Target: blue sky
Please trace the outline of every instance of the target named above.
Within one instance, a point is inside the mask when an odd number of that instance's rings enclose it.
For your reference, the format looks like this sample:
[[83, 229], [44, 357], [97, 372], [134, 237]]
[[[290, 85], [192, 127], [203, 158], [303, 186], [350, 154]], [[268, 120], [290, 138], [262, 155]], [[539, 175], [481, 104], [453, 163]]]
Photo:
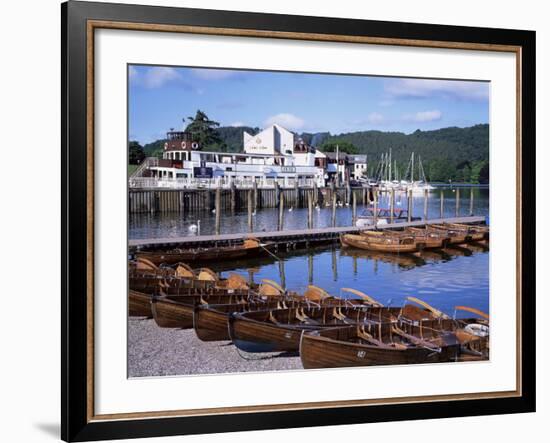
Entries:
[[333, 134], [367, 130], [396, 131], [410, 133], [417, 129], [428, 130], [451, 126], [463, 127], [489, 122], [489, 83], [483, 82], [319, 74], [228, 70], [176, 67], [161, 67], [134, 65], [129, 67], [129, 139], [146, 143], [162, 138], [169, 128], [183, 128], [182, 118], [195, 115], [196, 110], [200, 109], [223, 126], [241, 126], [264, 127], [276, 122], [295, 132], [329, 132]]

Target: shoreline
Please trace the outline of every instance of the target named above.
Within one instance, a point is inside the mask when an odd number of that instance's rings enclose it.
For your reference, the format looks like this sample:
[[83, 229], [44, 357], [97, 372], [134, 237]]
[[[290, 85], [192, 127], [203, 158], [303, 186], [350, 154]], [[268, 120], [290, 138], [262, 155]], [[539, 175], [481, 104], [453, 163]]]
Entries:
[[303, 369], [299, 356], [280, 353], [250, 354], [240, 351], [229, 341], [204, 342], [198, 339], [193, 329], [179, 329], [161, 328], [157, 326], [153, 319], [130, 317], [128, 321], [128, 351], [127, 358], [129, 378], [165, 376], [224, 374], [229, 373], [258, 372]]

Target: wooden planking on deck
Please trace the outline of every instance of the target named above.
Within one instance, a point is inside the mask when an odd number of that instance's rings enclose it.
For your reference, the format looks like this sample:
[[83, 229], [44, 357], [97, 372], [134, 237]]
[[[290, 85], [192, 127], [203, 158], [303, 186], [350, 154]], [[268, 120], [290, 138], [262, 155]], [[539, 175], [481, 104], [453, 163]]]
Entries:
[[[193, 236], [166, 238], [129, 240], [129, 248], [136, 248], [160, 247], [206, 243], [236, 241], [248, 237], [253, 237], [264, 240], [278, 241], [292, 241], [293, 238], [298, 239], [307, 240], [307, 238], [315, 239], [317, 237], [337, 237], [339, 234], [357, 232], [360, 228], [352, 226], [346, 227], [332, 227], [308, 229], [289, 230], [266, 232], [238, 233], [232, 234], [210, 235]], [[421, 220], [409, 222], [404, 222], [382, 225], [378, 225], [377, 229], [383, 229], [402, 228], [412, 226], [422, 226], [427, 224], [450, 223], [479, 223], [484, 222], [486, 218], [483, 216], [465, 216], [439, 219]], [[362, 228], [361, 230], [374, 229], [374, 226]]]

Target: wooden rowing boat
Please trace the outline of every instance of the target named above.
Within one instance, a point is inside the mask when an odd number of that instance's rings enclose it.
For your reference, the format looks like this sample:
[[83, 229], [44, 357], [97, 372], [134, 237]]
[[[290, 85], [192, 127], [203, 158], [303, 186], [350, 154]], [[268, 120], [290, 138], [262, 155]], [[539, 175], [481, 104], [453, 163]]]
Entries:
[[390, 322], [375, 324], [357, 325], [306, 332], [302, 335], [299, 348], [302, 364], [305, 369], [318, 368], [328, 368], [362, 366], [431, 363], [455, 361], [460, 353], [460, 343], [455, 333], [441, 329], [441, 320], [430, 320], [416, 323], [396, 322]]
[[269, 300], [259, 303], [242, 303], [211, 305], [199, 305], [195, 306], [193, 314], [193, 324], [195, 332], [198, 338], [203, 341], [213, 341], [230, 340], [228, 329], [228, 319], [231, 313], [236, 312], [255, 311], [260, 310], [280, 308], [293, 304], [285, 299], [270, 298]]
[[153, 316], [150, 304], [150, 300], [151, 298], [149, 294], [144, 293], [132, 290], [129, 290], [128, 299], [128, 315], [134, 317], [134, 316], [141, 317], [146, 317], [151, 318]]
[[178, 248], [165, 251], [158, 250], [154, 251], [141, 251], [136, 253], [137, 258], [146, 259], [155, 264], [162, 264], [160, 263], [172, 264], [180, 262], [201, 262], [213, 260], [227, 260], [248, 257], [260, 254], [270, 245], [260, 243], [260, 241], [254, 238], [248, 238], [241, 243], [233, 245], [220, 247], [211, 247], [205, 248], [201, 247], [193, 248]]
[[[326, 306], [345, 307], [377, 306], [381, 305], [366, 294], [352, 289], [344, 288], [343, 291], [356, 297], [348, 299], [333, 297], [320, 288], [310, 285], [303, 295], [286, 291], [275, 283], [269, 280], [263, 280], [257, 295], [249, 304], [214, 305], [199, 305], [194, 308], [194, 326], [197, 336], [204, 341], [229, 340], [228, 327], [228, 322], [231, 314], [235, 312], [239, 313], [253, 311], [294, 308], [298, 307], [303, 308]], [[278, 287], [278, 292], [274, 293], [268, 288], [274, 288]]]
[[376, 236], [348, 234], [344, 234], [339, 237], [342, 245], [378, 252], [395, 253], [412, 253], [419, 250], [413, 236], [401, 238], [390, 235], [382, 236]]
[[419, 250], [434, 249], [438, 249], [442, 248], [446, 245], [448, 241], [448, 237], [445, 233], [427, 229], [426, 228], [408, 227], [402, 231], [407, 234], [413, 235], [417, 244]]
[[399, 318], [407, 318], [411, 321], [418, 321], [422, 319], [434, 319], [433, 315], [429, 311], [410, 305], [404, 307], [360, 306], [346, 306], [341, 304], [337, 306], [309, 307], [300, 306], [287, 309], [277, 309], [266, 311], [232, 313], [229, 317], [229, 334], [233, 343], [240, 349], [247, 352], [293, 352], [298, 351], [302, 332], [343, 326], [349, 324], [379, 324], [387, 322], [394, 322]]
[[358, 324], [346, 327], [305, 332], [301, 337], [300, 354], [304, 368], [322, 368], [377, 365], [426, 363], [453, 361], [465, 361], [486, 360], [489, 356], [489, 315], [472, 307], [456, 306], [455, 311], [465, 311], [477, 317], [456, 320], [419, 299], [408, 296], [408, 301], [418, 304], [431, 313], [432, 318], [414, 318], [410, 315], [400, 315], [396, 322], [387, 322]]
[[236, 291], [229, 293], [226, 291], [217, 291], [217, 293], [206, 294], [180, 295], [166, 295], [158, 297], [154, 296], [151, 299], [151, 309], [154, 320], [159, 327], [166, 328], [180, 328], [184, 329], [193, 328], [193, 314], [195, 306], [210, 304], [231, 304], [246, 303], [253, 299], [248, 291]]

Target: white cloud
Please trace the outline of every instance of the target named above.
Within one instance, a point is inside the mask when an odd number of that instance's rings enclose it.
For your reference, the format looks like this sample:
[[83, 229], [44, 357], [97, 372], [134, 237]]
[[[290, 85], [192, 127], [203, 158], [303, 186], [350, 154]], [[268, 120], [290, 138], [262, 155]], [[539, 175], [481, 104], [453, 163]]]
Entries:
[[423, 98], [436, 97], [451, 98], [463, 100], [470, 100], [479, 101], [488, 99], [489, 95], [489, 84], [485, 82], [462, 81], [442, 80], [416, 79], [399, 79], [395, 80], [391, 80], [385, 83], [385, 90], [391, 98]]
[[144, 86], [148, 88], [158, 88], [171, 81], [181, 80], [181, 76], [176, 69], [169, 67], [152, 67], [147, 69], [144, 73], [139, 72], [136, 70], [132, 75], [134, 79]]
[[192, 74], [196, 77], [205, 80], [221, 80], [236, 76], [238, 72], [230, 70], [214, 69], [196, 68], [191, 70]]
[[129, 77], [133, 79], [137, 78], [138, 74], [138, 71], [136, 67], [131, 65], [129, 67], [128, 73]]
[[408, 114], [403, 117], [404, 120], [412, 122], [422, 123], [436, 121], [440, 120], [442, 117], [442, 112], [438, 110], [429, 110], [427, 111], [420, 111], [413, 114]]
[[366, 121], [371, 124], [375, 124], [373, 125], [379, 124], [385, 121], [385, 119], [383, 115], [377, 112], [371, 112], [367, 117]]
[[238, 122], [234, 122], [229, 125], [232, 127], [239, 127], [246, 126], [245, 123], [244, 123], [240, 121], [236, 121]]
[[279, 113], [281, 114], [274, 115], [270, 117], [264, 121], [264, 126], [270, 126], [274, 124], [278, 124], [283, 127], [290, 130], [297, 130], [302, 128], [305, 124], [304, 120], [292, 114], [288, 113]]

